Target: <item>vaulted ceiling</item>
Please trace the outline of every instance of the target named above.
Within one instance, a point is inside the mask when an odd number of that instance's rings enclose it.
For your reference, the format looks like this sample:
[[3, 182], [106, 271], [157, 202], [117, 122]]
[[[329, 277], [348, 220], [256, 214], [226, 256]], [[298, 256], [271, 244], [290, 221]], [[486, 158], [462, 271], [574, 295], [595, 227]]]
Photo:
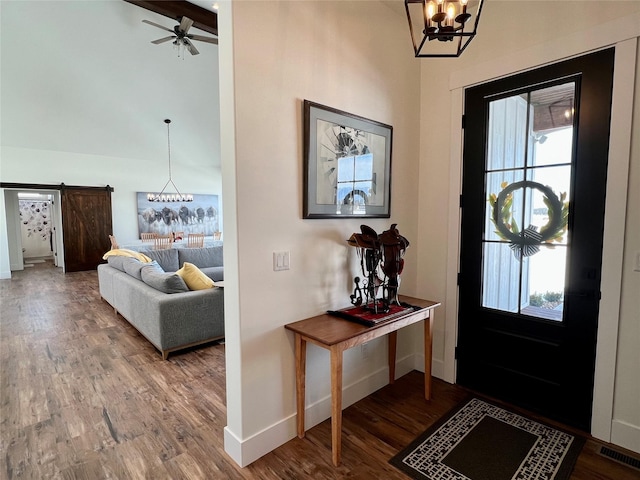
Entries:
[[[0, 139], [3, 146], [138, 159], [158, 159], [164, 163], [167, 157], [167, 136], [164, 119], [170, 117], [172, 158], [186, 163], [219, 162], [218, 46], [195, 41], [200, 55], [180, 58], [170, 42], [155, 46], [151, 41], [166, 36], [166, 32], [142, 22], [143, 18], [172, 29], [176, 21], [124, 1], [103, 0], [51, 1], [0, 1], [0, 112], [1, 116]], [[192, 28], [191, 33], [211, 36], [208, 32]], [[212, 2], [191, 2], [210, 7]]]
[[217, 36], [218, 35], [217, 14], [213, 8], [213, 2], [198, 0], [191, 1], [181, 0], [165, 0], [161, 1], [155, 0], [123, 0], [125, 1], [159, 14], [178, 21], [182, 16], [186, 16], [194, 21], [193, 26]]

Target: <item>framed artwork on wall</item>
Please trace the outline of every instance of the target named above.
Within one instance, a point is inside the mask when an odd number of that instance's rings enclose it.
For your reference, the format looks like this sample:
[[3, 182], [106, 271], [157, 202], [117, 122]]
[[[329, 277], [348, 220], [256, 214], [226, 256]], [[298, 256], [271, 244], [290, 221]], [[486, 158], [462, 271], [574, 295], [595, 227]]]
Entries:
[[303, 219], [324, 218], [390, 218], [391, 155], [392, 147], [392, 127], [388, 125], [306, 100], [304, 100], [304, 176]]
[[157, 202], [148, 200], [146, 192], [137, 192], [137, 213], [140, 238], [142, 233], [156, 233], [160, 235], [165, 235], [181, 230], [186, 236], [190, 233], [203, 233], [208, 236], [220, 231], [219, 218], [219, 195], [206, 195], [194, 194], [192, 202]]

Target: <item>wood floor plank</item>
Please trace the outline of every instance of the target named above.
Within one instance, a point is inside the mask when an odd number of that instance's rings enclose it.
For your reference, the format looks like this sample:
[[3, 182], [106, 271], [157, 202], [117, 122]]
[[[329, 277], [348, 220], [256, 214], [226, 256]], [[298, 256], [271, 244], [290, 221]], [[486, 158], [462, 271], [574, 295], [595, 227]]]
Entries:
[[[12, 280], [0, 280], [0, 479], [172, 479], [277, 480], [296, 479], [368, 479], [403, 480], [407, 477], [389, 464], [387, 460], [470, 393], [463, 388], [434, 379], [432, 401], [424, 401], [424, 376], [415, 370], [343, 411], [342, 462], [338, 468], [331, 463], [331, 427], [329, 419], [308, 430], [304, 439], [295, 438], [246, 467], [240, 469], [224, 451], [223, 436], [226, 419], [225, 343], [215, 343], [172, 354], [165, 362], [157, 350], [99, 296], [96, 271], [64, 274], [47, 262], [13, 274]], [[638, 480], [638, 472], [596, 454], [599, 443], [589, 438], [578, 460], [572, 480]]]

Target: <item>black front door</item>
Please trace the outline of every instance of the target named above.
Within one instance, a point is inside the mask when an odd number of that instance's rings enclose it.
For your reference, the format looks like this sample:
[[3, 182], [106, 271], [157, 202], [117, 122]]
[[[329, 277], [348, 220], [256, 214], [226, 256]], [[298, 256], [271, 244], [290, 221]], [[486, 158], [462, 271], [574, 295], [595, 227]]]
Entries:
[[457, 382], [478, 391], [515, 403], [589, 432], [590, 428], [598, 316], [614, 50], [609, 49], [468, 89], [465, 96], [462, 217], [457, 358]]

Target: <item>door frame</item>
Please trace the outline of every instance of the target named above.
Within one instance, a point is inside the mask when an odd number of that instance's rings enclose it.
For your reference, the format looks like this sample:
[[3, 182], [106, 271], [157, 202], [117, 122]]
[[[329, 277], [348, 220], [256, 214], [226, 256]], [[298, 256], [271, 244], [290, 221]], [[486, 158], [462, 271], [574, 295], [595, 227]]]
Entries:
[[638, 30], [630, 22], [638, 20], [634, 18], [615, 21], [615, 27], [599, 30], [604, 33], [587, 40], [581, 32], [528, 49], [508, 58], [499, 58], [451, 74], [450, 83], [451, 119], [449, 196], [448, 203], [452, 208], [449, 216], [448, 233], [448, 245], [456, 246], [448, 250], [445, 306], [445, 343], [443, 379], [455, 384], [456, 372], [455, 350], [457, 342], [458, 302], [457, 276], [459, 269], [461, 222], [460, 210], [452, 210], [458, 205], [462, 187], [462, 158], [463, 132], [460, 121], [464, 110], [464, 89], [471, 86], [609, 47], [615, 47], [614, 85], [610, 127], [611, 131], [608, 166], [601, 291], [602, 297], [600, 304], [591, 431], [592, 436], [610, 443], [612, 429], [614, 392], [624, 239], [623, 234], [626, 220], [627, 176], [629, 169], [633, 104], [628, 99], [633, 98]]
[[[15, 237], [8, 236], [8, 244], [10, 264], [9, 279], [12, 271], [24, 270], [19, 266], [23, 265], [22, 241], [19, 235], [20, 229], [20, 213], [16, 209], [19, 199], [19, 193], [25, 193], [43, 195], [48, 195], [52, 197], [51, 214], [51, 223], [54, 231], [53, 240], [53, 245], [54, 265], [62, 268], [64, 273], [64, 257], [62, 231], [62, 220], [60, 200], [60, 192], [57, 190], [45, 189], [2, 189], [5, 205], [4, 209], [6, 218], [7, 228], [12, 231], [15, 229], [16, 233]], [[13, 224], [9, 229], [9, 223]]]

